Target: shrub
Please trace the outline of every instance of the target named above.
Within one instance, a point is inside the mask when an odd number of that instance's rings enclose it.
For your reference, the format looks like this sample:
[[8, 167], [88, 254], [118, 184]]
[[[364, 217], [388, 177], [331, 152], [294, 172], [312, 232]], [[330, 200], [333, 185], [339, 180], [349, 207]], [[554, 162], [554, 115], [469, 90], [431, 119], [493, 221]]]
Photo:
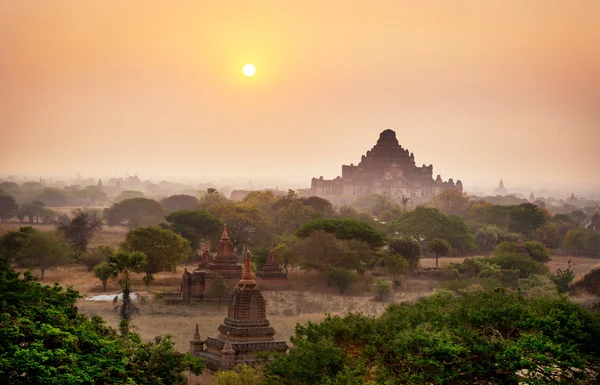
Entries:
[[415, 270], [419, 267], [419, 263], [421, 255], [421, 247], [419, 243], [416, 239], [409, 237], [402, 238], [398, 238], [392, 239], [389, 243], [390, 254], [396, 254], [401, 256], [408, 262], [409, 270]]
[[524, 247], [526, 248], [533, 260], [544, 263], [551, 261], [550, 255], [546, 247], [540, 242], [534, 241], [529, 242], [525, 242]]
[[344, 294], [348, 287], [352, 282], [356, 281], [358, 277], [357, 273], [351, 270], [343, 268], [331, 267], [326, 273], [328, 280], [328, 285], [338, 287], [340, 294]]
[[393, 291], [393, 285], [392, 281], [383, 279], [379, 279], [375, 281], [373, 286], [376, 294], [375, 299], [382, 302], [388, 299], [391, 295]]

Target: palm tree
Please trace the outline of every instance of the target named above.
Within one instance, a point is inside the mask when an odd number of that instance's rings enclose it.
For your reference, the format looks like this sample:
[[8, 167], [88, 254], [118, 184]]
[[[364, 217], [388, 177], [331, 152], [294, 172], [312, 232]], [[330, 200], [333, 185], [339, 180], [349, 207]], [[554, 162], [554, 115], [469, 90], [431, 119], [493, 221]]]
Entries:
[[120, 276], [119, 283], [123, 292], [123, 302], [120, 311], [121, 318], [126, 324], [121, 327], [122, 334], [126, 335], [128, 330], [127, 324], [130, 319], [134, 309], [131, 303], [130, 295], [131, 291], [131, 279], [134, 274], [143, 272], [146, 264], [146, 254], [139, 252], [130, 252], [122, 250], [119, 250], [112, 256], [108, 258], [108, 263], [112, 265], [114, 269], [114, 276]]

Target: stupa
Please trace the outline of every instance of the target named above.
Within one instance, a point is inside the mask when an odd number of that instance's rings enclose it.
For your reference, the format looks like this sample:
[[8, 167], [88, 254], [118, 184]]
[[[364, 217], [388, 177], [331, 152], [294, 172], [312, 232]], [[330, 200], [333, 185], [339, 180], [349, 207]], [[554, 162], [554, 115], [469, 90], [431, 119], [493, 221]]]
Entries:
[[216, 255], [213, 261], [208, 264], [208, 268], [211, 273], [217, 273], [227, 280], [232, 279], [236, 280], [240, 279], [242, 267], [237, 264], [237, 258], [229, 238], [226, 223], [221, 238], [217, 246]]
[[597, 204], [595, 212], [592, 217], [591, 220], [591, 222], [588, 228], [591, 230], [600, 230], [600, 211], [598, 206]]
[[211, 261], [211, 254], [207, 244], [205, 244], [202, 251], [201, 260], [199, 266], [199, 268], [207, 268], [209, 264]]
[[[271, 327], [266, 315], [266, 302], [254, 277], [250, 263], [250, 253], [247, 251], [242, 276], [231, 297], [227, 315], [218, 329], [220, 334], [216, 338], [208, 337], [204, 342], [196, 332], [190, 343], [190, 351], [193, 355], [203, 358], [208, 369], [215, 371], [232, 369], [238, 364], [243, 363], [250, 366], [260, 366], [273, 359], [276, 353], [285, 353], [288, 349], [286, 342], [274, 339], [275, 330]], [[257, 358], [257, 353], [265, 353], [270, 357], [265, 360]]]
[[258, 280], [262, 286], [271, 287], [276, 286], [280, 286], [287, 282], [287, 275], [283, 272], [275, 259], [275, 250], [272, 248], [269, 253], [266, 264], [262, 268], [258, 270], [257, 275]]

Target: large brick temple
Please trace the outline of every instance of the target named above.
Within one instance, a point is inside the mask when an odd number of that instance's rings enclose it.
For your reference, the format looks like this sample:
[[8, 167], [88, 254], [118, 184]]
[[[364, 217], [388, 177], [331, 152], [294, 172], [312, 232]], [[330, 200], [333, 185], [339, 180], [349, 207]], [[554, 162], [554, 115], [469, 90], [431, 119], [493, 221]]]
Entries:
[[456, 190], [462, 192], [463, 188], [461, 180], [457, 180], [455, 184], [451, 178], [444, 182], [439, 175], [433, 180], [433, 165], [416, 166], [414, 154], [403, 148], [396, 138], [396, 133], [389, 129], [382, 132], [375, 146], [364, 155], [358, 165], [351, 164], [342, 166], [342, 176], [334, 179], [312, 178], [311, 185], [311, 194], [323, 197], [335, 195], [343, 196], [378, 194], [385, 194], [392, 197], [429, 198], [444, 190]]
[[250, 253], [247, 252], [242, 276], [231, 297], [227, 315], [222, 324], [218, 327], [219, 335], [202, 340], [197, 327], [194, 336], [190, 342], [190, 353], [195, 356], [203, 358], [208, 369], [215, 371], [220, 370], [229, 370], [242, 363], [251, 366], [262, 366], [266, 361], [257, 357], [258, 352], [269, 356], [268, 361], [274, 359], [274, 353], [285, 353], [288, 349], [286, 342], [281, 340], [274, 340], [275, 330], [271, 327], [266, 315], [266, 302], [254, 277], [250, 263]]

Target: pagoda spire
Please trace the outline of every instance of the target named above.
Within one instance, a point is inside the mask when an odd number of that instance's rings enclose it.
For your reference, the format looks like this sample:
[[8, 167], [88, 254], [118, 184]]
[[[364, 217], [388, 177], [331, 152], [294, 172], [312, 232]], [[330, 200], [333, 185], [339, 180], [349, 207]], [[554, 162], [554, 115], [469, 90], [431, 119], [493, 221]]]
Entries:
[[235, 352], [232, 346], [230, 339], [230, 332], [227, 332], [226, 336], [226, 340], [224, 346], [224, 347], [221, 351], [221, 353], [226, 354], [235, 354]]
[[221, 239], [226, 240], [230, 239], [229, 238], [227, 230], [227, 226], [225, 222], [224, 227], [224, 228]]
[[197, 323], [195, 327], [195, 332], [193, 338], [193, 340], [201, 340], [201, 337], [199, 333], [199, 327]]
[[254, 275], [252, 269], [250, 259], [250, 253], [248, 250], [246, 253], [245, 262], [243, 270], [241, 279], [238, 284], [238, 287], [253, 287], [257, 286]]

